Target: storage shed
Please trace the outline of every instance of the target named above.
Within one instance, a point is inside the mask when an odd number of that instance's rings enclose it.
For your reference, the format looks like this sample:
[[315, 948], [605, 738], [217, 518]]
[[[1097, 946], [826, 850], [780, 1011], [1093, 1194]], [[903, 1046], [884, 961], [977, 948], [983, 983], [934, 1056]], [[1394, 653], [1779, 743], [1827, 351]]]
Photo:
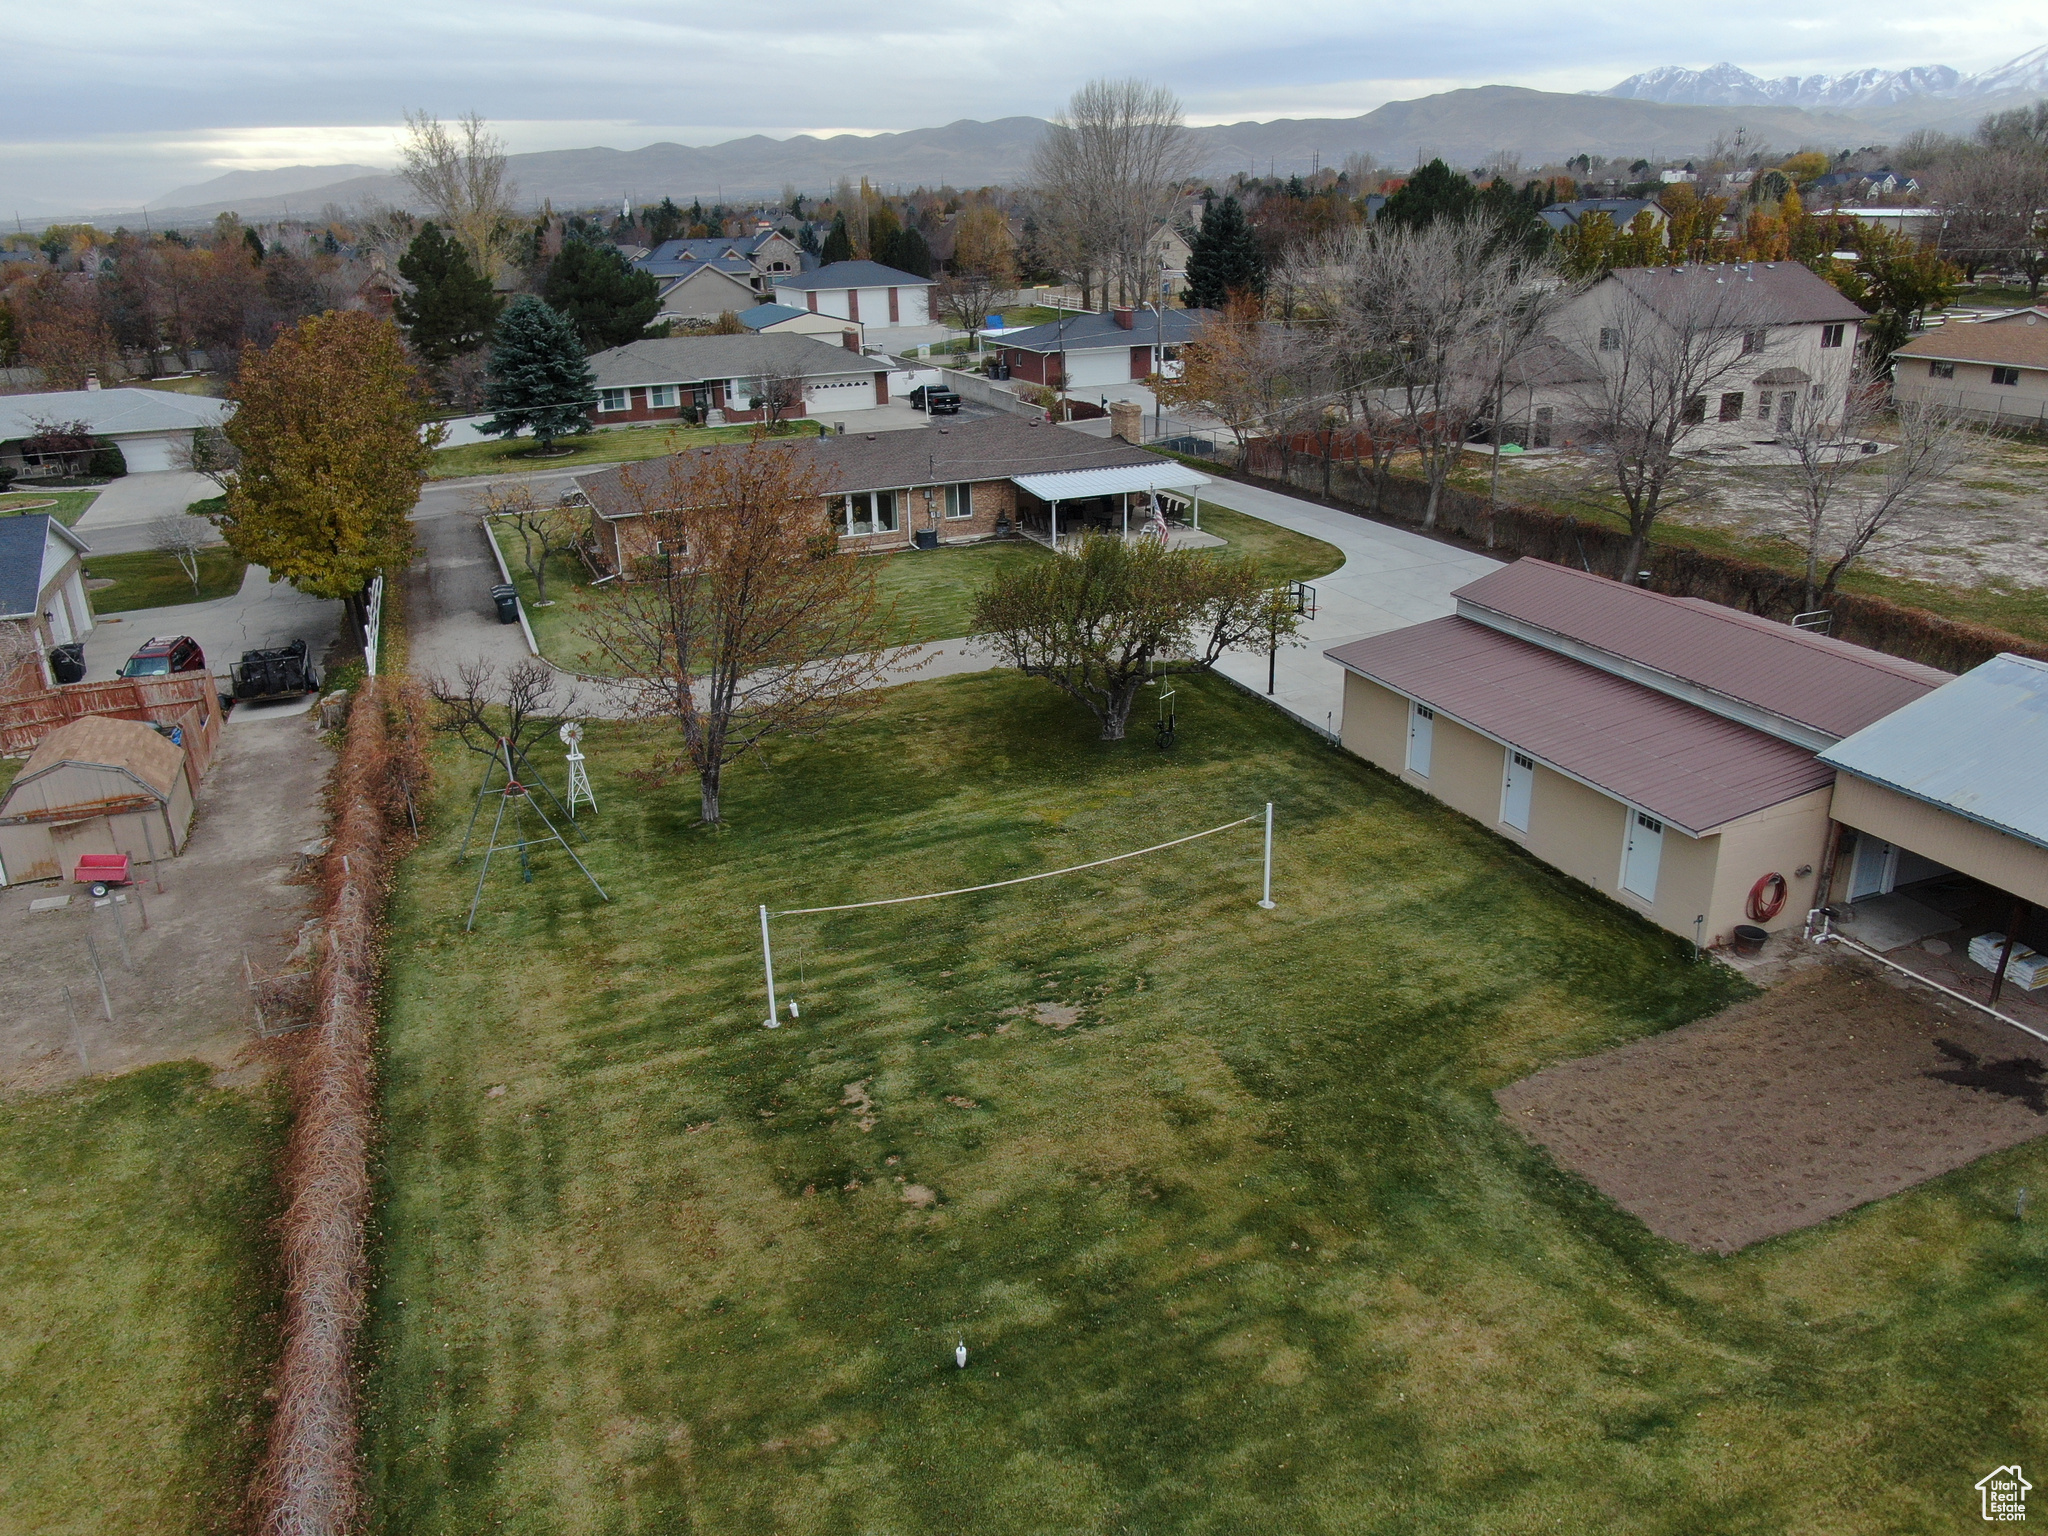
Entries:
[[0, 803], [0, 885], [68, 878], [82, 854], [125, 853], [137, 864], [178, 852], [185, 842], [195, 802], [184, 749], [149, 724], [97, 716], [77, 720], [50, 733], [27, 759]]

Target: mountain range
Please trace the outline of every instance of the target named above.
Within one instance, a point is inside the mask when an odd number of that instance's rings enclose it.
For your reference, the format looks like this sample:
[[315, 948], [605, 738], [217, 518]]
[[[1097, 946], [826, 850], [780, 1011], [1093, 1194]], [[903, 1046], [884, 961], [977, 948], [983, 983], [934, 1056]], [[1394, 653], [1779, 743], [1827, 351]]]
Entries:
[[[1633, 77], [1607, 92], [1570, 94], [1488, 85], [1388, 103], [1360, 116], [1247, 122], [1193, 129], [1205, 174], [1218, 180], [1235, 171], [1288, 174], [1364, 152], [1397, 169], [1440, 155], [1454, 165], [1476, 168], [1503, 150], [1530, 167], [1576, 155], [1680, 157], [1744, 129], [1751, 143], [1844, 148], [1883, 142], [1920, 127], [1963, 132], [1986, 112], [2048, 93], [2048, 47], [1981, 75], [1964, 77], [1942, 67], [1768, 82], [1725, 64], [1708, 71], [1659, 70]], [[1013, 185], [1024, 177], [1044, 120], [1019, 116], [881, 134], [742, 138], [702, 148], [662, 142], [631, 150], [597, 147], [513, 155], [507, 167], [525, 207], [587, 208], [628, 198], [641, 207], [668, 195], [679, 202], [774, 198], [786, 184], [813, 195], [828, 193], [839, 178], [867, 176], [880, 187]], [[147, 215], [156, 228], [202, 225], [224, 210], [258, 221], [384, 203], [411, 206], [417, 202], [400, 177], [372, 167], [346, 165], [235, 172], [151, 200]], [[102, 227], [143, 222], [141, 209], [96, 211], [91, 218]], [[1759, 98], [1690, 100], [1719, 91], [1731, 97], [1754, 89]]]
[[1785, 76], [1768, 80], [1725, 62], [1701, 71], [1672, 65], [1637, 74], [1598, 94], [1623, 99], [1685, 105], [1738, 106], [1774, 106], [1837, 112], [1894, 105], [1920, 98], [1964, 102], [2013, 93], [2048, 94], [2048, 44], [1981, 74], [1967, 76], [1946, 65], [1918, 66], [1897, 70], [1865, 69], [1838, 75]]

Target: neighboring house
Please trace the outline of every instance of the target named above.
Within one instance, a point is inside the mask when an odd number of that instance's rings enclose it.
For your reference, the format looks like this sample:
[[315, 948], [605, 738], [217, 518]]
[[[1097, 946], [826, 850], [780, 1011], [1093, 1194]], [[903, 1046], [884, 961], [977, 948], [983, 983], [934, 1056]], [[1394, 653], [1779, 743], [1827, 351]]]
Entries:
[[136, 864], [177, 853], [185, 843], [193, 813], [195, 785], [188, 752], [149, 724], [91, 715], [52, 730], [32, 752], [0, 800], [0, 885], [68, 878], [85, 854], [126, 854]]
[[816, 336], [845, 346], [850, 350], [864, 350], [865, 328], [861, 322], [813, 312], [803, 308], [777, 303], [766, 303], [738, 312], [737, 318], [749, 331], [761, 334], [800, 334]]
[[926, 326], [933, 323], [929, 295], [936, 282], [871, 261], [853, 260], [832, 263], [809, 271], [773, 277], [773, 301], [830, 317], [855, 320], [872, 329], [899, 326]]
[[1665, 210], [1653, 200], [1618, 198], [1595, 198], [1556, 203], [1541, 210], [1539, 216], [1551, 230], [1558, 233], [1577, 225], [1589, 214], [1606, 214], [1616, 230], [1628, 230], [1639, 213], [1648, 212], [1655, 227], [1661, 229], [1666, 221]]
[[632, 265], [657, 277], [662, 315], [688, 319], [708, 318], [758, 305], [768, 294], [776, 277], [802, 271], [806, 259], [793, 240], [772, 228], [741, 238], [689, 238], [669, 240], [632, 258]]
[[1180, 352], [1214, 311], [1181, 309], [1154, 310], [1120, 306], [1101, 313], [1079, 313], [1071, 317], [1002, 335], [999, 353], [1013, 378], [1069, 390], [1127, 383], [1171, 370]]
[[0, 516], [0, 624], [29, 631], [44, 659], [44, 680], [49, 681], [47, 654], [52, 647], [84, 639], [96, 625], [84, 587], [83, 557], [90, 552], [86, 543], [46, 512]]
[[1852, 211], [1860, 224], [1914, 239], [1922, 246], [1936, 242], [1947, 219], [1946, 211], [1938, 208], [1917, 207], [1874, 208], [1864, 207]]
[[[1674, 933], [1708, 944], [1725, 942], [1736, 924], [1795, 927], [1814, 904], [1829, 842], [1834, 772], [1817, 754], [1951, 681], [1947, 673], [1699, 600], [1670, 597], [1533, 559], [1523, 559], [1456, 591], [1456, 614], [1335, 647], [1325, 652], [1346, 670], [1341, 739], [1345, 747]], [[1783, 883], [1778, 911], [1761, 920], [1751, 899], [1775, 875]]]
[[1501, 441], [1533, 449], [1567, 445], [1572, 440], [1575, 411], [1571, 403], [1601, 384], [1603, 377], [1597, 365], [1557, 339], [1542, 336], [1508, 362], [1500, 387]]
[[221, 425], [235, 409], [230, 401], [166, 391], [137, 388], [90, 389], [0, 396], [0, 462], [15, 468], [26, 477], [63, 472], [61, 464], [46, 465], [23, 448], [23, 441], [36, 435], [39, 423], [84, 422], [93, 435], [112, 440], [122, 451], [129, 473], [176, 469], [175, 451], [190, 444], [194, 429]]
[[[820, 512], [847, 552], [895, 551], [915, 544], [966, 542], [1030, 528], [1120, 527], [1127, 515], [1134, 524], [1154, 493], [1187, 500], [1209, 481], [1197, 471], [1121, 442], [1097, 439], [1005, 414], [912, 430], [769, 441], [770, 451], [796, 453], [823, 489]], [[629, 577], [637, 563], [657, 553], [646, 519], [651, 503], [697, 458], [745, 451], [728, 446], [581, 475], [577, 481], [592, 506], [592, 531], [599, 561], [612, 572]]]
[[1951, 321], [1912, 340], [1893, 354], [1895, 398], [1903, 402], [1939, 403], [1983, 421], [2048, 424], [2048, 307], [2031, 307], [1989, 320], [1969, 322]]
[[[1689, 404], [1706, 430], [1693, 435], [1696, 443], [1766, 437], [1790, 427], [1802, 398], [1823, 402], [1823, 422], [1838, 421], [1846, 406], [1864, 311], [1804, 266], [1795, 262], [1700, 264], [1614, 269], [1569, 305], [1549, 334], [1600, 370], [1603, 379], [1620, 377], [1630, 337], [1645, 335], [1644, 316], [1678, 325], [1709, 315], [1729, 297], [1725, 315], [1740, 314], [1743, 324], [1729, 329], [1726, 344], [1732, 366]], [[1546, 406], [1570, 414], [1587, 412], [1595, 390], [1583, 384], [1559, 384], [1536, 389], [1530, 409]]]
[[784, 419], [859, 411], [888, 403], [888, 359], [871, 359], [845, 345], [834, 346], [810, 335], [751, 334], [690, 336], [638, 341], [594, 354], [589, 360], [597, 388], [597, 401], [590, 418], [598, 426], [680, 419], [687, 411], [701, 421], [733, 423], [768, 420], [769, 384], [791, 380], [798, 392], [778, 413]]
[[1192, 253], [1189, 230], [1170, 223], [1161, 225], [1146, 242], [1143, 269], [1147, 277], [1146, 292], [1139, 296], [1157, 302], [1159, 290], [1163, 288], [1169, 302], [1180, 297], [1185, 290], [1187, 269]]
[[[1831, 814], [1845, 831], [1829, 899], [1855, 902], [1957, 872], [2033, 907], [2048, 907], [2048, 794], [2043, 794], [2048, 762], [2048, 663], [2004, 653], [1883, 717], [1819, 754], [1819, 761], [1839, 771]], [[1993, 906], [2003, 929], [2011, 900]]]

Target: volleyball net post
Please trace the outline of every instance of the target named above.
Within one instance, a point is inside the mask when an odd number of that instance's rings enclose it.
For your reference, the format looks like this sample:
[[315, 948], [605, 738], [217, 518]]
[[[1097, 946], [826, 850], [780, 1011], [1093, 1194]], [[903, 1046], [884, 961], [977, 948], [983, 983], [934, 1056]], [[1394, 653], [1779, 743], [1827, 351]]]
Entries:
[[765, 903], [758, 905], [768, 1012], [763, 1028], [778, 1029], [780, 1021], [774, 978], [771, 931], [771, 918], [826, 914], [939, 899], [1019, 885], [1084, 871], [1158, 852], [1263, 820], [1263, 851], [1262, 894], [1256, 905], [1268, 911], [1277, 907], [1272, 898], [1273, 803], [1266, 802], [1262, 815], [1249, 816], [1165, 843], [1064, 868], [974, 886], [892, 898], [771, 912]]

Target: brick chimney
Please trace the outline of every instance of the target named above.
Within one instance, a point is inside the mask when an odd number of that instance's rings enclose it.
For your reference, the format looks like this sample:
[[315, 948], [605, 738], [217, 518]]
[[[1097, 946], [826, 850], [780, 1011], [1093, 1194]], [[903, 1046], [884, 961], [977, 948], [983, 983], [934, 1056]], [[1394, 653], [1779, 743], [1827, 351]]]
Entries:
[[859, 354], [861, 350], [860, 332], [849, 329], [842, 332], [842, 344], [845, 349]]
[[1135, 309], [1128, 306], [1118, 306], [1111, 310], [1117, 327], [1126, 330], [1132, 330], [1135, 326]]

